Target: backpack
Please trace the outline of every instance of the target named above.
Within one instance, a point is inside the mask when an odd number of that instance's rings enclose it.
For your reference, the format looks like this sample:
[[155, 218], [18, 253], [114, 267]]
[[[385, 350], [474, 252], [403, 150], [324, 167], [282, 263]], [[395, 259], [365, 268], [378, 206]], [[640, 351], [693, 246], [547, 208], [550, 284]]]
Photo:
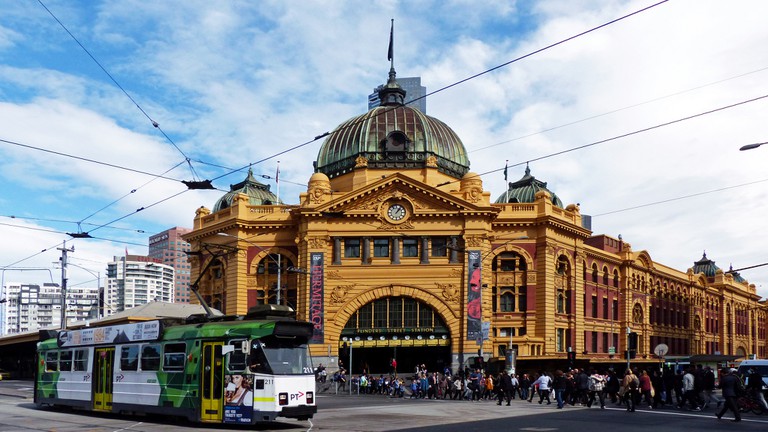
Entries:
[[635, 377], [630, 381], [629, 386], [629, 388], [632, 390], [637, 390], [639, 386], [639, 379], [636, 377]]

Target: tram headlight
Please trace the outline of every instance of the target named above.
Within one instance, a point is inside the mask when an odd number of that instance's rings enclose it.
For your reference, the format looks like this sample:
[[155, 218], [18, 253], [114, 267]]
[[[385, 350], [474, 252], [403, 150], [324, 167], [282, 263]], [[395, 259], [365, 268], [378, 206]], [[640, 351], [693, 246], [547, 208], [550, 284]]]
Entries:
[[306, 395], [306, 403], [309, 404], [313, 404], [314, 402], [314, 393], [312, 392], [307, 392]]
[[288, 405], [288, 394], [286, 393], [279, 393], [278, 398], [279, 406]]

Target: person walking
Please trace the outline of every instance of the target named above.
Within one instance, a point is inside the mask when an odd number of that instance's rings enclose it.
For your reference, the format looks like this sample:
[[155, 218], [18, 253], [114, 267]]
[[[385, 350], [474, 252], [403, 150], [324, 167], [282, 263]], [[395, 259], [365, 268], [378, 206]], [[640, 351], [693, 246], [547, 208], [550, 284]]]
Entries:
[[693, 374], [693, 368], [689, 367], [683, 377], [682, 384], [683, 397], [678, 407], [682, 409], [684, 406], [686, 401], [688, 401], [690, 409], [694, 411], [700, 411], [701, 409], [697, 401], [697, 396], [695, 391], [694, 384], [695, 378]]
[[565, 375], [562, 370], [556, 370], [554, 376], [552, 386], [555, 393], [555, 398], [557, 402], [557, 409], [562, 409], [564, 405], [564, 395], [567, 383], [567, 379]]
[[639, 385], [639, 378], [635, 375], [631, 369], [626, 369], [625, 376], [622, 382], [622, 387], [621, 391], [627, 407], [627, 412], [635, 412], [635, 398], [637, 397]]
[[605, 399], [604, 395], [605, 379], [604, 375], [598, 373], [594, 368], [590, 370], [589, 381], [590, 379], [589, 388], [589, 397], [587, 403], [587, 407], [591, 407], [597, 397], [600, 404], [600, 409], [605, 409]]
[[642, 370], [641, 374], [639, 378], [639, 386], [642, 397], [647, 404], [649, 409], [652, 409], [653, 404], [652, 391], [653, 387], [651, 381], [651, 379], [646, 370]]
[[506, 400], [506, 405], [510, 406], [511, 401], [514, 397], [514, 393], [515, 389], [512, 381], [513, 377], [509, 374], [503, 371], [499, 373], [497, 380], [498, 385], [496, 386], [498, 401], [498, 405], [501, 405], [503, 400]]
[[534, 386], [538, 385], [539, 397], [539, 404], [542, 404], [546, 398], [547, 405], [551, 404], [550, 395], [550, 391], [552, 380], [547, 374], [546, 372], [542, 371], [538, 379], [534, 382]]
[[736, 399], [740, 391], [739, 389], [743, 389], [743, 385], [739, 377], [728, 368], [724, 368], [721, 372], [720, 384], [725, 402], [721, 410], [716, 415], [717, 419], [720, 420], [729, 408], [733, 412], [735, 417], [733, 421], [737, 422], [741, 421], [741, 416], [737, 404]]
[[747, 381], [747, 388], [750, 395], [764, 408], [762, 409], [768, 410], [768, 403], [767, 405], [763, 393], [763, 389], [765, 385], [762, 375], [754, 368], [750, 368], [748, 372]]

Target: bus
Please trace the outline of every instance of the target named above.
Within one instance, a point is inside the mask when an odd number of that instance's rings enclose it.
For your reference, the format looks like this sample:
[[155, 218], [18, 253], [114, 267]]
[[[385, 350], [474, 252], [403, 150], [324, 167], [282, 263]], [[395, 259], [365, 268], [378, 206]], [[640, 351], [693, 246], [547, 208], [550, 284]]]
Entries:
[[34, 397], [35, 405], [62, 406], [97, 412], [136, 414], [160, 414], [184, 417], [193, 422], [239, 424], [251, 424], [274, 421], [278, 416], [306, 421], [316, 413], [314, 370], [307, 345], [313, 333], [313, 324], [286, 318], [290, 313], [273, 304], [268, 312], [252, 309], [246, 316], [192, 317], [185, 320], [162, 319], [127, 324], [58, 331], [43, 330], [38, 345]]

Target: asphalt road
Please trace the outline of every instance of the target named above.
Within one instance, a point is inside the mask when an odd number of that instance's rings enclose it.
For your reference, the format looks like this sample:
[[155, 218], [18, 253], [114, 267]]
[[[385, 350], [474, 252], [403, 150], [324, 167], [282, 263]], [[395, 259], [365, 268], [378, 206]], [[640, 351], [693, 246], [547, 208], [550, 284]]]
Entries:
[[[742, 423], [730, 422], [730, 416], [718, 421], [712, 411], [694, 412], [666, 409], [655, 410], [639, 409], [634, 413], [628, 413], [622, 408], [610, 406], [605, 409], [566, 406], [564, 410], [556, 410], [553, 405], [513, 401], [511, 406], [499, 406], [492, 402], [393, 399], [382, 396], [362, 395], [319, 395], [318, 400], [319, 412], [311, 421], [282, 421], [258, 426], [249, 430], [290, 432], [299, 431], [417, 431], [463, 432], [526, 431], [538, 432], [553, 431], [577, 432], [606, 431], [637, 432], [759, 431], [765, 431], [768, 426], [768, 415], [744, 414]], [[36, 407], [32, 400], [31, 381], [1, 381], [0, 386], [0, 432], [54, 431], [59, 432], [173, 432], [200, 429], [211, 431], [230, 431], [243, 429], [202, 425], [160, 416], [140, 417], [83, 413], [75, 411]]]

